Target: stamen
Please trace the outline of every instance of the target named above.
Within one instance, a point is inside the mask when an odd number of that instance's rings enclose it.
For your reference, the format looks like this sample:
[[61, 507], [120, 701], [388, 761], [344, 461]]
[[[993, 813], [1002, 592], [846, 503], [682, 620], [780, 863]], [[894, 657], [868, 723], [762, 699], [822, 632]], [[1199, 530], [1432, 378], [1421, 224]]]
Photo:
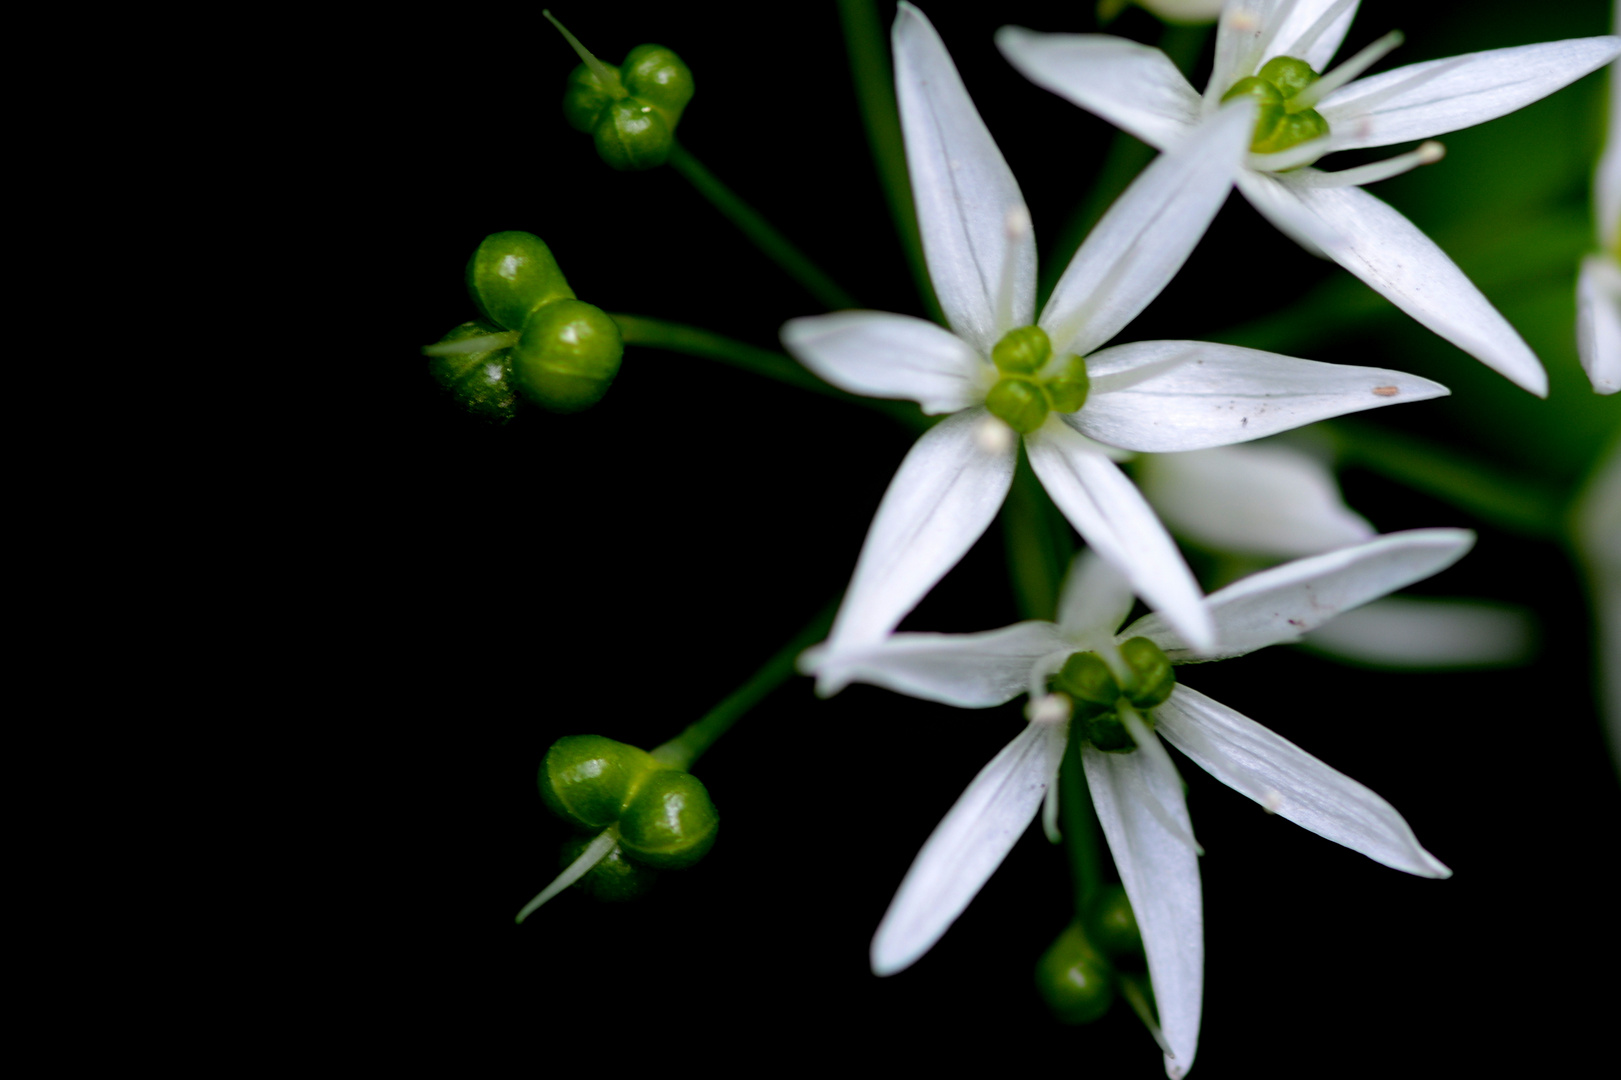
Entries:
[[1152, 1008], [1135, 978], [1129, 975], [1121, 975], [1120, 980], [1121, 989], [1129, 1004], [1164, 1054], [1172, 1059], [1176, 1056], [1155, 1020]]
[[1303, 58], [1327, 30], [1356, 0], [1337, 0], [1312, 26], [1291, 45], [1293, 55]]
[[1332, 172], [1321, 171], [1298, 175], [1291, 181], [1297, 185], [1318, 188], [1333, 188], [1369, 184], [1398, 175], [1420, 166], [1439, 162], [1445, 155], [1444, 145], [1431, 139], [1412, 151], [1383, 161], [1354, 168]]
[[1058, 825], [1058, 783], [1050, 783], [1044, 795], [1042, 824], [1044, 831], [1049, 842], [1055, 845], [1062, 843], [1062, 838]]
[[521, 335], [516, 330], [489, 334], [447, 343], [440, 343], [422, 348], [422, 354], [429, 356], [446, 356], [465, 355], [496, 350], [515, 345]]
[[520, 924], [534, 911], [577, 881], [612, 851], [618, 839], [616, 829], [610, 827], [594, 839], [574, 862], [569, 865], [559, 876], [518, 913], [515, 921]]
[[1355, 103], [1356, 114], [1365, 116], [1384, 102], [1400, 94], [1404, 94], [1469, 62], [1472, 57], [1465, 55], [1434, 63], [1429, 67], [1379, 90], [1358, 98]]
[[1017, 269], [1020, 262], [1018, 255], [1023, 244], [1030, 237], [1032, 230], [1031, 218], [1026, 207], [1021, 204], [1012, 207], [1006, 212], [1005, 225], [1007, 243], [997, 299], [998, 330], [1005, 332], [1014, 328], [1014, 311]]
[[542, 15], [559, 30], [584, 64], [588, 67], [604, 92], [612, 92], [613, 87], [618, 85], [618, 78], [585, 48], [582, 43], [563, 26], [547, 9], [543, 9]]
[[1400, 31], [1394, 30], [1366, 47], [1344, 63], [1305, 88], [1284, 103], [1288, 112], [1295, 112], [1314, 107], [1316, 103], [1334, 91], [1356, 78], [1401, 44], [1405, 37]]
[[988, 413], [975, 428], [973, 435], [976, 443], [981, 450], [988, 454], [999, 455], [1009, 452], [1014, 446], [1015, 432], [1004, 422], [997, 417]]
[[1067, 695], [1054, 693], [1044, 695], [1030, 701], [1026, 708], [1027, 719], [1033, 723], [1051, 724], [1069, 719], [1072, 711], [1072, 703]]
[[1333, 139], [1332, 133], [1283, 150], [1265, 154], [1249, 153], [1247, 163], [1250, 167], [1261, 171], [1280, 172], [1310, 164], [1330, 151]]

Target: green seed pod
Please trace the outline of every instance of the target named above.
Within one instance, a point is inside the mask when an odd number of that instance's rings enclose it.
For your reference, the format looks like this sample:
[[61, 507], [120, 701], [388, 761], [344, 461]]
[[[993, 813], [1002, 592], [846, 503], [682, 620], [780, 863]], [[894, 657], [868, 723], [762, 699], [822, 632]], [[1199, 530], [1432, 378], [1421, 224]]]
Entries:
[[1085, 921], [1091, 935], [1091, 939], [1103, 953], [1116, 960], [1124, 958], [1141, 958], [1144, 954], [1141, 936], [1131, 905], [1122, 886], [1110, 883], [1098, 890], [1087, 906]]
[[627, 55], [620, 68], [625, 88], [630, 94], [657, 109], [672, 133], [694, 93], [694, 81], [690, 69], [672, 50], [658, 45], [645, 44], [633, 48]]
[[1085, 737], [1096, 749], [1107, 752], [1128, 752], [1136, 749], [1136, 743], [1115, 711], [1110, 711], [1093, 715], [1085, 718]]
[[1285, 100], [1293, 97], [1319, 78], [1318, 73], [1302, 60], [1285, 56], [1277, 56], [1268, 61], [1257, 73], [1257, 77], [1273, 85]]
[[593, 131], [602, 112], [614, 101], [624, 97], [625, 92], [619, 71], [608, 65], [601, 65], [610, 83], [605, 86], [588, 66], [582, 63], [569, 73], [566, 83], [563, 110], [567, 122], [578, 131], [589, 133]]
[[1257, 153], [1275, 153], [1327, 135], [1330, 129], [1325, 119], [1315, 110], [1307, 109], [1298, 112], [1282, 114], [1268, 132], [1262, 135], [1259, 122], [1257, 126], [1257, 137], [1252, 141], [1251, 150]]
[[[495, 349], [469, 353], [429, 356], [429, 368], [435, 379], [448, 389], [458, 402], [475, 415], [498, 424], [508, 422], [516, 412], [517, 401], [509, 381], [509, 349]], [[480, 321], [469, 321], [458, 326], [443, 337], [438, 344], [449, 344], [499, 332], [497, 327]]]
[[644, 170], [664, 164], [674, 143], [669, 127], [661, 115], [653, 106], [632, 96], [612, 103], [603, 111], [593, 131], [596, 148], [602, 159], [614, 169], [622, 171]]
[[718, 813], [703, 784], [689, 773], [666, 769], [648, 775], [620, 820], [622, 844], [631, 859], [659, 868], [678, 868], [692, 865], [712, 848], [718, 825]]
[[1055, 411], [1066, 413], [1078, 412], [1085, 404], [1089, 394], [1090, 381], [1084, 357], [1072, 353], [1057, 365], [1057, 370], [1046, 378], [1045, 385]]
[[987, 395], [986, 404], [990, 412], [1003, 420], [1011, 427], [1022, 434], [1029, 434], [1039, 429], [1045, 421], [1050, 409], [1048, 400], [1040, 385], [1029, 379], [1017, 377], [1007, 377], [1000, 380]]
[[1066, 1024], [1084, 1024], [1098, 1019], [1106, 1013], [1112, 1003], [1115, 991], [1113, 971], [1108, 963], [1088, 941], [1078, 923], [1072, 923], [1038, 959], [1035, 973], [1037, 989], [1058, 1020]]
[[1040, 327], [1031, 325], [1013, 329], [1001, 338], [992, 349], [992, 360], [999, 371], [1011, 374], [1034, 374], [1046, 364], [1051, 354], [1050, 338]]
[[1102, 658], [1092, 651], [1071, 654], [1053, 681], [1056, 688], [1068, 693], [1077, 703], [1077, 710], [1083, 717], [1112, 711], [1122, 692], [1113, 673]]
[[1175, 678], [1171, 663], [1162, 650], [1146, 637], [1135, 637], [1120, 645], [1120, 654], [1133, 675], [1123, 691], [1131, 703], [1141, 709], [1151, 709], [1161, 704], [1169, 697], [1175, 686]]
[[598, 308], [574, 299], [556, 301], [535, 311], [524, 326], [510, 363], [512, 385], [530, 401], [554, 412], [575, 412], [591, 406], [606, 393], [618, 370], [624, 347], [618, 326]]
[[[599, 901], [616, 902], [634, 899], [642, 895], [651, 887], [657, 876], [658, 871], [625, 858], [620, 846], [616, 845], [609, 854], [596, 863], [575, 885]], [[593, 840], [588, 834], [569, 838], [563, 846], [559, 869], [564, 869], [573, 863]]]
[[508, 330], [521, 330], [530, 313], [538, 307], [560, 299], [572, 299], [574, 295], [546, 244], [529, 232], [506, 231], [487, 236], [469, 260], [466, 277], [469, 292], [485, 317]]
[[618, 821], [645, 782], [659, 767], [649, 754], [635, 747], [596, 735], [579, 735], [561, 738], [549, 748], [539, 771], [538, 782], [541, 795], [550, 809], [572, 823], [590, 829], [601, 829]]

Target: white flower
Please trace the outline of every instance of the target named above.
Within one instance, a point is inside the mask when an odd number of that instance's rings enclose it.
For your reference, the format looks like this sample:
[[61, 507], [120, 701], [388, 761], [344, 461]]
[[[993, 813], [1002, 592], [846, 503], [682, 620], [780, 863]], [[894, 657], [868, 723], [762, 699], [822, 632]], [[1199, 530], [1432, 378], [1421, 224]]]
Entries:
[[[1019, 446], [1012, 430], [992, 413], [1009, 377], [990, 361], [997, 344], [1034, 321], [1035, 251], [1022, 194], [931, 25], [916, 9], [902, 2], [893, 31], [900, 114], [927, 263], [951, 331], [909, 316], [859, 311], [793, 320], [781, 332], [786, 348], [823, 378], [854, 393], [916, 400], [929, 413], [954, 413], [923, 436], [902, 463], [877, 512], [828, 643], [809, 657], [824, 695], [844, 686], [838, 654], [880, 642], [984, 532], [1002, 504], [1013, 475]], [[1027, 426], [1024, 444], [1032, 467], [1055, 502], [1092, 548], [1119, 569], [1146, 603], [1165, 614], [1191, 642], [1211, 643], [1210, 623], [1192, 574], [1146, 502], [1099, 444], [1141, 452], [1185, 450], [1249, 440], [1336, 414], [1446, 394], [1438, 383], [1382, 369], [1329, 365], [1228, 346], [1179, 341], [1143, 342], [1096, 351], [1135, 318], [1178, 270], [1226, 196], [1248, 141], [1252, 107], [1238, 102], [1151, 165], [1101, 220], [1060, 279], [1034, 333], [1050, 344], [1051, 361], [1036, 376], [1043, 379], [1081, 355], [1091, 382], [1083, 408]]]
[[[1329, 152], [1418, 140], [1482, 123], [1534, 102], [1612, 60], [1621, 48], [1621, 38], [1596, 37], [1497, 50], [1416, 64], [1351, 83], [1400, 40], [1391, 34], [1299, 92], [1290, 107], [1312, 105], [1328, 125], [1328, 135], [1271, 154], [1252, 154], [1237, 184], [1249, 200], [1280, 229], [1310, 249], [1328, 255], [1426, 326], [1538, 396], [1547, 395], [1546, 373], [1523, 340], [1436, 245], [1394, 209], [1356, 187], [1438, 159], [1440, 146], [1431, 142], [1389, 161], [1332, 174], [1302, 167]], [[1231, 0], [1221, 16], [1212, 78], [1201, 96], [1162, 52], [1110, 36], [1041, 34], [1006, 26], [996, 36], [1004, 55], [1032, 81], [1105, 118], [1161, 150], [1174, 148], [1217, 113], [1224, 93], [1274, 58], [1293, 57], [1321, 73], [1339, 47], [1356, 12], [1357, 0]]]
[[[1587, 256], [1582, 262], [1578, 286], [1578, 346], [1582, 364], [1598, 394], [1611, 394], [1621, 390], [1621, 182], [1621, 80], [1613, 70], [1609, 75], [1608, 132], [1606, 147], [1595, 175], [1594, 194], [1600, 252]], [[1617, 3], [1617, 25], [1621, 28], [1621, 3]]]
[[[997, 706], [1028, 690], [1033, 695], [1029, 725], [977, 775], [920, 851], [874, 937], [871, 962], [878, 975], [894, 973], [916, 961], [945, 933], [1022, 835], [1045, 798], [1049, 823], [1056, 820], [1055, 779], [1071, 726], [1058, 697], [1043, 697], [1046, 679], [1075, 651], [1095, 651], [1106, 656], [1130, 637], [1147, 636], [1176, 664], [1223, 658], [1294, 640], [1336, 615], [1437, 572], [1460, 558], [1474, 541], [1467, 530], [1431, 529], [1394, 534], [1261, 572], [1205, 599], [1223, 643], [1219, 656], [1193, 650], [1159, 615], [1148, 615], [1117, 635], [1112, 632], [1133, 604], [1129, 589], [1102, 561], [1083, 553], [1066, 585], [1058, 624], [1032, 621], [981, 634], [898, 634], [850, 659], [854, 677], [917, 697], [969, 708]], [[1179, 683], [1165, 702], [1151, 710], [1153, 730], [1121, 708], [1138, 750], [1106, 754], [1087, 744], [1081, 754], [1095, 807], [1142, 934], [1171, 1076], [1182, 1077], [1193, 1062], [1198, 1037], [1203, 987], [1202, 901], [1196, 853], [1181, 783], [1160, 736], [1216, 778], [1270, 811], [1388, 866], [1424, 877], [1450, 877], [1450, 871], [1421, 846], [1401, 816], [1380, 797], [1254, 721]]]
[[[1344, 503], [1332, 472], [1318, 457], [1289, 446], [1271, 442], [1141, 457], [1137, 473], [1145, 496], [1174, 534], [1203, 548], [1250, 563], [1243, 572], [1286, 559], [1318, 554], [1373, 538], [1376, 530]], [[1307, 636], [1303, 644], [1319, 652], [1357, 663], [1412, 669], [1461, 668], [1513, 664], [1529, 658], [1535, 639], [1533, 618], [1525, 609], [1475, 600], [1388, 597], [1345, 614]]]

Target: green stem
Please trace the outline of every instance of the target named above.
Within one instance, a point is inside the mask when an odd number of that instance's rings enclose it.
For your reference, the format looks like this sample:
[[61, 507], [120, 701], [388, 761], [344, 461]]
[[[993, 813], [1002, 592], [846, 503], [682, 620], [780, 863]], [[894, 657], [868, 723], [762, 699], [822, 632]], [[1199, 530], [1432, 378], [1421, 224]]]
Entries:
[[1021, 447], [1014, 480], [1002, 512], [1008, 567], [1020, 613], [1023, 618], [1052, 620], [1056, 617], [1057, 601], [1063, 578], [1073, 554], [1073, 544], [1067, 524], [1057, 513], [1040, 482], [1035, 476]]
[[758, 213], [694, 158], [678, 141], [673, 145], [667, 161], [764, 253], [830, 310], [857, 308], [859, 304]]
[[856, 93], [874, 161], [914, 281], [928, 316], [942, 326], [946, 323], [932, 286], [924, 256], [905, 155], [886, 40], [873, 0], [839, 0], [839, 8]]
[[794, 674], [797, 659], [802, 652], [825, 637], [839, 605], [832, 602], [741, 686], [679, 735], [651, 751], [652, 756], [661, 763], [688, 771], [702, 754], [754, 706]]
[[637, 315], [610, 313], [626, 344], [658, 348], [715, 361], [795, 387], [882, 413], [917, 432], [932, 425], [915, 405], [907, 402], [863, 397], [845, 392], [824, 382], [785, 354], [763, 349], [698, 328]]
[[1098, 827], [1088, 786], [1081, 761], [1079, 741], [1073, 736], [1073, 729], [1061, 765], [1059, 780], [1059, 803], [1061, 827], [1069, 858], [1077, 915], [1083, 914], [1102, 882], [1102, 869], [1097, 834]]
[[1542, 539], [1557, 539], [1561, 530], [1563, 502], [1559, 495], [1532, 483], [1499, 476], [1461, 454], [1412, 437], [1342, 420], [1322, 425], [1333, 437], [1341, 463], [1362, 467], [1448, 503], [1506, 531]]

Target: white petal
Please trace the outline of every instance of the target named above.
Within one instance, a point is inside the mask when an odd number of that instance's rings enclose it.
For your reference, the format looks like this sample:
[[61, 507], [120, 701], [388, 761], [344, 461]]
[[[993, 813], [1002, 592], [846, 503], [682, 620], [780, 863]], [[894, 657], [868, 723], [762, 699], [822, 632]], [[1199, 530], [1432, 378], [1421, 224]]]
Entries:
[[1112, 205], [1073, 257], [1043, 311], [1038, 324], [1050, 334], [1054, 353], [1089, 353], [1112, 338], [1152, 301], [1182, 266], [1230, 190], [1246, 156], [1254, 112], [1253, 103], [1246, 98], [1228, 106], [1173, 149], [1155, 160]]
[[1357, 187], [1323, 188], [1289, 184], [1289, 176], [1259, 178], [1242, 186], [1247, 196], [1256, 182], [1272, 185], [1274, 199], [1252, 202], [1288, 233], [1295, 223], [1286, 226], [1273, 212], [1275, 203], [1289, 196], [1342, 240], [1338, 246], [1324, 248], [1328, 255], [1421, 323], [1534, 394], [1546, 397], [1547, 379], [1539, 361], [1516, 332], [1455, 265], [1425, 234], [1389, 206]]
[[[1501, 49], [1411, 65], [1354, 82], [1329, 95], [1317, 108], [1331, 128], [1335, 150], [1379, 146], [1427, 138], [1479, 124], [1522, 108], [1608, 63], [1621, 51], [1621, 38], [1593, 37]], [[1409, 81], [1412, 87], [1391, 95], [1388, 91]], [[1445, 70], [1431, 79], [1422, 77], [1439, 67]]]
[[1175, 1056], [1165, 1056], [1168, 1076], [1183, 1076], [1192, 1065], [1197, 1045], [1202, 1004], [1203, 952], [1202, 898], [1197, 857], [1184, 841], [1165, 828], [1144, 800], [1145, 794], [1173, 816], [1185, 832], [1192, 833], [1181, 782], [1174, 772], [1166, 775], [1144, 753], [1108, 754], [1086, 746], [1082, 757], [1096, 812], [1142, 936], [1162, 1031]]
[[[1034, 244], [1027, 227], [1016, 243], [1009, 236], [1010, 213], [1028, 222], [1028, 212], [1015, 179], [969, 97], [949, 55], [929, 21], [911, 4], [901, 3], [892, 32], [899, 113], [924, 250], [934, 288], [952, 329], [985, 357], [1007, 329], [1031, 323], [1034, 307], [1036, 262]], [[1010, 259], [1013, 270], [1012, 312], [1004, 317], [997, 312], [1005, 269]]]
[[1211, 22], [1218, 16], [1223, 5], [1223, 0], [1138, 0], [1139, 4], [1164, 19], [1194, 24]]
[[1577, 291], [1578, 328], [1578, 347], [1582, 365], [1598, 394], [1611, 394], [1621, 390], [1621, 268], [1612, 257], [1605, 255], [1589, 255], [1582, 262]]
[[996, 630], [971, 634], [905, 633], [891, 635], [874, 645], [824, 657], [817, 665], [822, 675], [842, 682], [866, 682], [912, 696], [959, 707], [984, 708], [1002, 704], [1026, 691], [1032, 665], [1040, 658], [1066, 648], [1066, 640], [1052, 622], [1028, 621]]
[[[1600, 245], [1607, 250], [1613, 250], [1621, 238], [1621, 77], [1613, 68], [1608, 72], [1609, 96], [1608, 105], [1609, 123], [1605, 148], [1595, 175], [1595, 187], [1594, 196]], [[1617, 22], [1621, 25], [1621, 7], [1617, 8]]]
[[1419, 377], [1384, 369], [1323, 363], [1233, 346], [1187, 341], [1150, 341], [1114, 347], [1087, 359], [1093, 387], [1086, 405], [1070, 421], [1078, 430], [1097, 441], [1138, 451], [1169, 452], [1202, 449], [1261, 438], [1331, 417], [1397, 403], [1420, 401], [1449, 394], [1444, 386]]
[[1179, 143], [1200, 121], [1200, 98], [1174, 64], [1160, 50], [1116, 37], [1101, 35], [1045, 34], [1011, 26], [1000, 28], [994, 39], [1008, 61], [1032, 82], [1105, 119], [1161, 150]]
[[1271, 811], [1315, 833], [1393, 868], [1424, 877], [1449, 878], [1452, 872], [1420, 845], [1409, 826], [1391, 805], [1369, 789], [1333, 769], [1255, 721], [1183, 685], [1178, 685], [1168, 700], [1154, 711], [1157, 731], [1212, 776]]
[[[1346, 240], [1326, 221], [1305, 207], [1293, 194], [1270, 174], [1251, 169], [1239, 175], [1237, 185], [1248, 201], [1280, 230], [1310, 253], [1324, 259], [1334, 258], [1328, 253], [1346, 244]], [[1317, 172], [1311, 169], [1299, 169], [1300, 173]]]
[[1474, 543], [1474, 533], [1458, 529], [1423, 529], [1385, 535], [1359, 545], [1300, 560], [1254, 574], [1210, 595], [1205, 601], [1215, 621], [1220, 647], [1215, 653], [1191, 649], [1160, 614], [1150, 614], [1120, 633], [1120, 639], [1148, 636], [1177, 663], [1238, 656], [1269, 645], [1292, 642], [1334, 617], [1441, 571], [1459, 559]]
[[1172, 531], [1209, 549], [1260, 558], [1297, 558], [1368, 540], [1375, 532], [1368, 522], [1345, 506], [1331, 471], [1314, 457], [1278, 444], [1222, 447], [1194, 452], [1145, 456], [1140, 462], [1138, 476], [1143, 492]]
[[1406, 597], [1390, 597], [1342, 614], [1306, 636], [1303, 642], [1315, 650], [1350, 660], [1385, 667], [1420, 669], [1458, 668], [1514, 664], [1528, 659], [1534, 643], [1534, 622], [1529, 612], [1522, 608], [1472, 601], [1419, 599]]
[[[1323, 73], [1341, 44], [1357, 12], [1358, 4], [1353, 0], [1332, 17], [1326, 26], [1318, 27], [1321, 19], [1336, 7], [1340, 0], [1302, 0], [1291, 5], [1285, 5], [1278, 28], [1262, 58], [1262, 63], [1276, 56], [1290, 56], [1305, 60], [1314, 70]], [[1301, 50], [1302, 37], [1310, 31], [1316, 31], [1305, 50]]]
[[[969, 409], [949, 417], [924, 434], [906, 457], [883, 498], [866, 539], [849, 588], [828, 640], [828, 654], [836, 655], [880, 641], [981, 536], [1000, 507], [1011, 483], [1016, 456], [1016, 443], [996, 453], [986, 449], [976, 429], [990, 415], [982, 409]], [[818, 693], [834, 693], [845, 683], [820, 675]]]
[[1279, 20], [1271, 16], [1271, 12], [1277, 5], [1276, 0], [1231, 0], [1225, 7], [1218, 25], [1212, 73], [1204, 95], [1205, 104], [1212, 107], [1237, 80], [1254, 74], [1260, 63], [1262, 51], [1279, 25]]
[[1202, 602], [1199, 586], [1171, 539], [1139, 491], [1112, 462], [1089, 447], [1081, 436], [1059, 423], [1050, 422], [1025, 442], [1030, 464], [1057, 505], [1089, 545], [1126, 576], [1135, 592], [1192, 640], [1214, 641], [1209, 615]]
[[994, 872], [1034, 818], [1046, 791], [1055, 781], [1068, 733], [1068, 723], [1031, 723], [976, 776], [920, 850], [876, 932], [871, 948], [872, 969], [880, 976], [895, 973], [913, 964], [938, 941]]
[[918, 402], [927, 414], [955, 412], [984, 400], [983, 381], [991, 375], [991, 367], [966, 342], [935, 324], [909, 316], [868, 311], [843, 311], [830, 314], [789, 320], [779, 334], [786, 350], [821, 378], [849, 392], [872, 397], [909, 399]]
[[1135, 600], [1130, 584], [1117, 569], [1090, 548], [1077, 554], [1066, 577], [1058, 607], [1058, 625], [1073, 642], [1091, 639], [1112, 640], [1112, 635], [1130, 612]]

